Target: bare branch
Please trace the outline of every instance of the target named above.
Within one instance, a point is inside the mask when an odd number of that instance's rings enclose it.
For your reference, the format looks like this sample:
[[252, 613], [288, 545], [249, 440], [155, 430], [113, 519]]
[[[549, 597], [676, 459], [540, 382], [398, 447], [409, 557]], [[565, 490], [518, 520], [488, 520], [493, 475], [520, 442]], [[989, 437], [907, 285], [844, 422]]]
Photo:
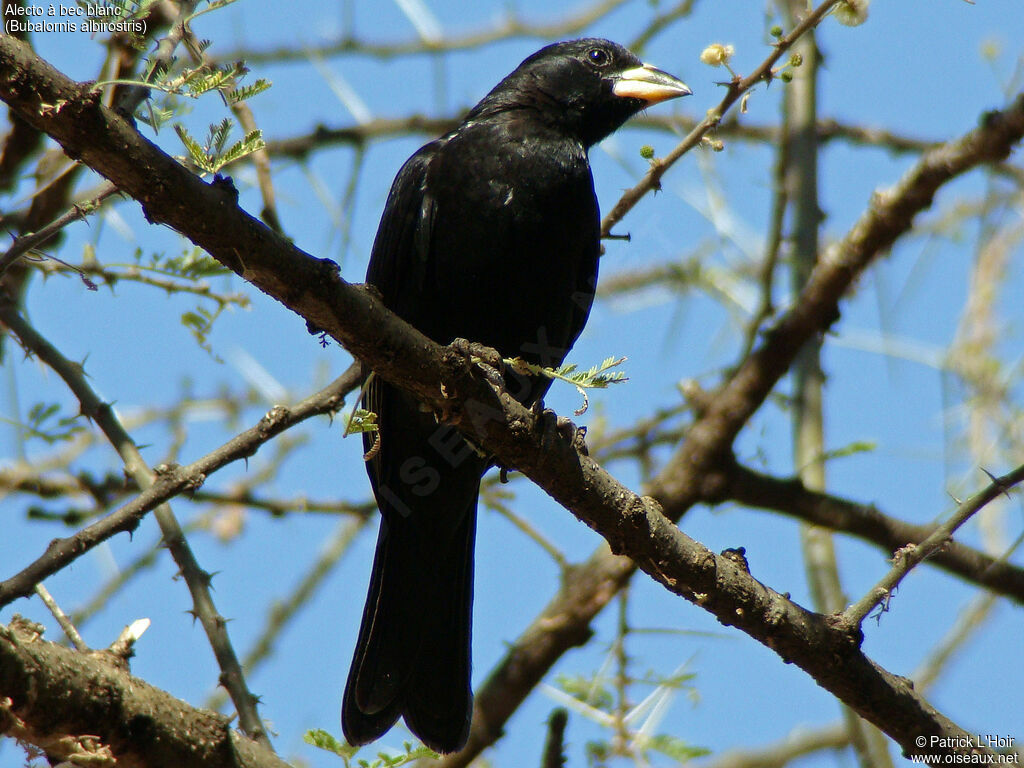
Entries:
[[30, 594], [35, 584], [64, 567], [85, 552], [118, 533], [134, 531], [142, 517], [158, 505], [179, 494], [202, 484], [206, 477], [229, 463], [254, 455], [261, 445], [297, 423], [316, 415], [333, 413], [343, 406], [345, 394], [357, 386], [360, 378], [359, 365], [353, 365], [344, 374], [322, 390], [290, 408], [276, 407], [261, 419], [259, 423], [238, 435], [214, 451], [185, 467], [172, 467], [157, 476], [152, 485], [132, 501], [70, 537], [51, 541], [45, 554], [19, 573], [0, 584], [0, 607]]
[[89, 651], [88, 647], [68, 617], [59, 606], [47, 589], [42, 583], [35, 584], [35, 591], [51, 613], [75, 648], [80, 651]]
[[604, 218], [601, 229], [602, 236], [609, 235], [613, 227], [648, 193], [660, 188], [660, 181], [665, 172], [688, 151], [699, 144], [705, 135], [721, 122], [722, 117], [743, 95], [758, 83], [772, 79], [772, 68], [803, 34], [817, 26], [839, 0], [825, 0], [789, 32], [775, 43], [775, 50], [746, 77], [736, 78], [728, 84], [728, 92], [719, 104], [711, 110], [665, 158], [652, 161], [650, 169], [641, 181], [631, 189], [627, 190]]
[[[78, 765], [109, 764], [112, 752], [119, 768], [154, 768], [158, 766], [192, 766], [199, 768], [289, 768], [272, 752], [235, 732], [226, 716], [193, 707], [131, 675], [109, 653], [81, 653], [44, 640], [26, 622], [12, 621], [10, 627], [0, 627], [0, 733], [45, 750], [49, 756]], [[98, 759], [101, 749], [109, 749], [107, 762]], [[68, 734], [91, 734], [88, 738]]]
[[909, 544], [894, 553], [892, 569], [866, 594], [858, 601], [847, 608], [843, 615], [844, 620], [858, 625], [877, 607], [883, 603], [887, 603], [893, 592], [906, 575], [917, 565], [949, 542], [956, 530], [987, 504], [1002, 494], [1008, 494], [1009, 490], [1024, 480], [1024, 464], [1008, 474], [997, 478], [986, 472], [992, 480], [987, 487], [962, 503], [948, 520], [939, 526], [926, 538], [918, 544]]
[[[909, 544], [920, 544], [936, 531], [936, 525], [915, 525], [884, 514], [875, 507], [811, 490], [797, 479], [774, 478], [737, 464], [729, 473], [725, 498], [753, 508], [770, 509], [824, 528], [853, 535], [875, 544], [890, 554]], [[1024, 569], [955, 541], [951, 540], [928, 557], [929, 563], [1024, 605]]]
[[298, 47], [291, 45], [282, 48], [263, 50], [239, 49], [222, 53], [217, 60], [223, 62], [243, 60], [251, 64], [275, 62], [306, 61], [311, 57], [328, 58], [335, 56], [357, 54], [369, 57], [387, 59], [396, 57], [467, 50], [484, 46], [497, 41], [516, 38], [557, 39], [578, 33], [624, 4], [628, 0], [601, 0], [560, 21], [545, 23], [529, 23], [520, 19], [510, 10], [506, 18], [491, 28], [458, 35], [451, 35], [439, 40], [424, 40], [420, 38], [402, 43], [380, 43], [347, 36], [331, 43], [315, 46]]
[[[287, 138], [267, 141], [266, 150], [270, 156], [302, 160], [318, 150], [341, 145], [361, 147], [373, 141], [412, 135], [432, 138], [455, 129], [467, 110], [461, 110], [449, 117], [432, 118], [417, 114], [396, 118], [379, 117], [367, 122], [338, 127], [318, 126], [309, 133]], [[875, 147], [902, 154], [919, 154], [942, 143], [901, 134], [881, 128], [855, 125], [824, 117], [817, 125], [817, 141], [822, 144], [839, 141], [858, 146]], [[782, 140], [780, 130], [776, 126], [739, 121], [735, 118], [724, 120], [715, 127], [715, 136], [743, 142], [777, 144]], [[685, 115], [664, 116], [643, 114], [631, 120], [629, 126], [677, 135], [683, 131], [693, 131], [699, 121]]]
[[118, 192], [117, 187], [107, 182], [93, 198], [86, 202], [77, 203], [68, 211], [37, 232], [20, 236], [15, 242], [4, 254], [0, 255], [0, 277], [22, 255], [38, 247], [53, 237], [70, 224], [83, 218], [98, 208], [105, 200]]
[[848, 746], [850, 741], [845, 723], [837, 722], [831, 725], [813, 730], [794, 731], [778, 742], [757, 748], [735, 749], [725, 751], [711, 759], [694, 763], [694, 768], [779, 768], [808, 755], [828, 750], [840, 750]]

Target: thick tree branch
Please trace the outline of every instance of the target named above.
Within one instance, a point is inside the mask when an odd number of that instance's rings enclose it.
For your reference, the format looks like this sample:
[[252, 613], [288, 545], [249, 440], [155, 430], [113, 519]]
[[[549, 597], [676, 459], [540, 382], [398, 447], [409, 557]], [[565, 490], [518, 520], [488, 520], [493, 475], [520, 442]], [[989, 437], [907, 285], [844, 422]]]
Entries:
[[940, 186], [982, 163], [1003, 160], [1024, 135], [1024, 94], [1004, 110], [987, 113], [979, 126], [962, 137], [926, 152], [910, 171], [891, 189], [875, 193], [868, 209], [845, 236], [831, 246], [822, 255], [792, 307], [766, 332], [763, 340], [718, 390], [707, 398], [707, 407], [655, 485], [656, 495], [675, 508], [690, 498], [693, 489], [704, 483], [705, 499], [716, 500], [724, 489], [724, 477], [707, 479], [709, 469], [725, 467], [718, 455], [731, 447], [733, 440], [787, 370], [804, 342], [825, 331], [838, 319], [838, 302], [877, 255], [888, 252], [898, 238], [910, 231], [915, 216], [929, 207]]
[[[0, 733], [44, 750], [50, 757], [76, 765], [110, 765], [109, 756], [115, 757], [118, 768], [287, 768], [287, 764], [267, 749], [233, 731], [228, 717], [206, 710], [199, 710], [131, 675], [117, 664], [114, 655], [103, 652], [81, 653], [41, 639], [29, 623], [14, 620], [9, 627], [0, 625]], [[108, 761], [101, 760], [103, 750], [107, 750]]]
[[[498, 392], [455, 351], [438, 346], [391, 315], [370, 292], [343, 282], [332, 263], [315, 260], [277, 237], [237, 207], [233, 187], [220, 179], [207, 186], [142, 138], [123, 119], [99, 106], [95, 99], [12, 40], [0, 38], [0, 97], [82, 160], [140, 200], [148, 216], [182, 232], [236, 272], [339, 340], [383, 377], [402, 386], [438, 409], [508, 466], [516, 466], [669, 589], [712, 611], [721, 622], [739, 627], [812, 675], [818, 682], [898, 741], [907, 752], [945, 752], [934, 747], [916, 748], [915, 737], [968, 735], [931, 707], [905, 682], [875, 665], [859, 651], [859, 634], [803, 609], [759, 583], [729, 559], [716, 556], [686, 536], [662, 514], [655, 501], [635, 495], [553, 431], [541, 428], [535, 416], [503, 392]], [[811, 277], [799, 303], [783, 317], [717, 394], [691, 430], [683, 447], [652, 487], [676, 517], [698, 500], [715, 498], [722, 488], [721, 469], [737, 433], [785, 371], [804, 340], [828, 328], [837, 316], [837, 301], [871, 259], [909, 229], [914, 214], [928, 206], [938, 186], [977, 164], [1004, 157], [1024, 133], [1023, 101], [995, 114], [961, 140], [928, 154], [892, 193], [880, 198], [848, 237], [828, 252]], [[502, 725], [484, 716], [477, 727], [491, 730]], [[574, 629], [579, 638], [585, 624]]]

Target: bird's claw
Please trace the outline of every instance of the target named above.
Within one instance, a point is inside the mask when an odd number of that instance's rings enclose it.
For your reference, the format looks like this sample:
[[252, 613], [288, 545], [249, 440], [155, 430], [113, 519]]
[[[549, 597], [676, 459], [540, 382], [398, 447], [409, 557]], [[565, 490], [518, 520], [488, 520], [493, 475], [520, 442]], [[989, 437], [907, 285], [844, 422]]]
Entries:
[[462, 338], [456, 338], [451, 342], [450, 347], [467, 358], [467, 362], [480, 362], [499, 370], [503, 369], [503, 358], [497, 350], [481, 343], [472, 341]]
[[500, 353], [495, 349], [481, 343], [472, 341], [462, 338], [456, 338], [449, 344], [450, 348], [465, 358], [467, 370], [475, 365], [479, 368], [490, 383], [497, 386], [504, 386], [504, 361]]
[[[505, 384], [503, 376], [504, 366], [503, 359], [498, 351], [481, 343], [469, 341], [463, 338], [455, 338], [448, 348], [461, 358], [465, 369], [468, 374], [474, 367], [478, 368], [492, 385], [499, 388], [503, 388]], [[448, 424], [453, 420], [453, 408], [446, 404], [439, 408], [434, 408], [437, 423]], [[442, 399], [446, 401], [454, 397], [455, 393], [446, 385], [442, 383], [441, 388]]]
[[589, 450], [585, 441], [587, 430], [586, 426], [577, 426], [569, 419], [565, 417], [559, 417], [557, 426], [561, 434], [567, 438], [578, 453], [584, 456], [589, 456]]
[[538, 402], [531, 407], [531, 411], [538, 417], [540, 429], [546, 435], [556, 436], [570, 443], [576, 451], [585, 456], [589, 456], [589, 451], [585, 442], [585, 438], [587, 431], [586, 427], [579, 427], [567, 417], [559, 416], [552, 410], [544, 407], [542, 402]]

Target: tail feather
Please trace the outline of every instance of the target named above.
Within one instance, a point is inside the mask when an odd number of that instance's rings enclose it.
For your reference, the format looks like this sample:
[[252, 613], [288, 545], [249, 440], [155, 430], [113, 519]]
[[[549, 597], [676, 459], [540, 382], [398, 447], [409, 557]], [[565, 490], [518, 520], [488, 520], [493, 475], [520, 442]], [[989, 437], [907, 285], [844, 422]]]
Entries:
[[450, 585], [450, 590], [433, 603], [434, 609], [425, 617], [423, 639], [414, 672], [409, 679], [405, 694], [404, 716], [407, 726], [435, 751], [452, 752], [462, 748], [468, 739], [473, 701], [471, 686], [471, 636], [473, 585], [473, 555], [475, 532], [475, 498], [474, 513], [465, 516], [465, 529], [459, 536], [465, 550], [461, 552], [455, 550], [442, 565], [441, 584]]
[[[407, 579], [411, 561], [400, 550], [386, 523], [382, 521], [377, 544], [368, 593], [345, 697], [346, 707], [350, 700], [358, 712], [373, 716], [394, 708], [414, 660], [409, 638], [404, 637], [409, 627], [418, 624], [417, 608], [421, 602], [405, 592], [416, 588], [417, 581]], [[385, 727], [385, 731], [397, 718], [397, 713]]]
[[382, 444], [370, 467], [371, 481], [382, 515], [369, 591], [342, 706], [342, 726], [349, 743], [365, 744], [381, 736], [403, 715], [408, 728], [436, 752], [455, 752], [467, 742], [471, 714], [470, 647], [476, 505], [484, 460], [468, 451], [456, 452], [459, 439], [402, 396], [388, 387], [374, 393], [375, 409], [381, 416]]

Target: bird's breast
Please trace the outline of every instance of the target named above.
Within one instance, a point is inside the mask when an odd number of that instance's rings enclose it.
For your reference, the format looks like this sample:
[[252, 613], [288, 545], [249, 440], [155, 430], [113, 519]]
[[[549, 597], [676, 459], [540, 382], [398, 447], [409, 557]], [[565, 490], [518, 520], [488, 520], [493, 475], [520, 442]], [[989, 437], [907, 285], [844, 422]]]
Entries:
[[443, 343], [460, 336], [494, 346], [507, 356], [529, 355], [527, 349], [546, 344], [552, 349], [547, 364], [556, 364], [579, 332], [593, 292], [599, 244], [599, 214], [585, 150], [572, 143], [506, 138], [502, 141], [480, 144], [451, 142], [444, 148], [451, 161], [439, 163], [429, 183], [435, 212], [431, 240], [434, 296], [444, 315], [435, 335]]

